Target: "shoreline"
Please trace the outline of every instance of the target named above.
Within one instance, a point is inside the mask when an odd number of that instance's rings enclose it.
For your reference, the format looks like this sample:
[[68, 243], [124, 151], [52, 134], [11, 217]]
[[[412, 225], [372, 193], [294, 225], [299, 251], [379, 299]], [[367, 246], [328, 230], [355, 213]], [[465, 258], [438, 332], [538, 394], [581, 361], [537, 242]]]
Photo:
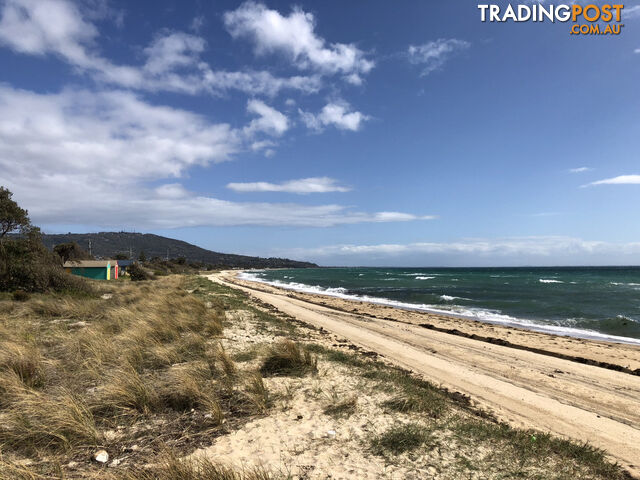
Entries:
[[213, 281], [241, 290], [266, 305], [333, 336], [335, 345], [353, 345], [367, 354], [413, 372], [436, 385], [468, 400], [471, 406], [487, 413], [490, 417], [516, 427], [544, 432], [590, 444], [606, 451], [635, 477], [640, 477], [640, 428], [640, 348], [632, 345], [565, 337], [416, 311], [276, 288], [267, 284], [238, 279], [237, 270], [207, 276]]
[[[412, 304], [393, 300], [382, 297], [374, 297], [353, 295], [338, 291], [340, 287], [320, 289], [316, 287], [303, 284], [299, 287], [277, 281], [267, 281], [257, 277], [237, 279], [254, 282], [285, 290], [306, 294], [338, 298], [353, 301], [385, 306], [410, 311], [414, 311], [477, 322], [560, 336], [582, 339], [640, 346], [640, 338], [628, 337], [604, 333], [592, 330], [548, 324], [537, 323], [532, 320], [524, 319], [502, 314], [495, 314], [496, 319], [488, 316], [480, 316], [468, 315], [417, 304]], [[236, 276], [244, 274], [251, 275], [251, 271], [239, 270]]]
[[221, 276], [231, 283], [255, 289], [263, 289], [267, 292], [282, 294], [308, 302], [337, 310], [380, 319], [420, 326], [425, 329], [436, 330], [455, 335], [567, 359], [640, 376], [640, 344], [622, 342], [618, 342], [538, 331], [524, 327], [483, 321], [466, 317], [398, 307], [382, 303], [376, 303], [361, 299], [346, 298], [324, 293], [311, 293], [273, 285], [264, 281], [243, 279], [239, 277], [246, 270], [222, 271]]

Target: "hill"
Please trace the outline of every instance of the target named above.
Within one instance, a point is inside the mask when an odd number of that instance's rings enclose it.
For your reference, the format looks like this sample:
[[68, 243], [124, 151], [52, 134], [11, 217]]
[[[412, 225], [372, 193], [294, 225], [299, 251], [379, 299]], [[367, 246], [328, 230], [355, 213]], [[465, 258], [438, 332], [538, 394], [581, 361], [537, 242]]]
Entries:
[[140, 252], [144, 252], [147, 259], [152, 259], [153, 257], [170, 258], [184, 257], [188, 262], [200, 262], [218, 267], [259, 268], [306, 268], [318, 266], [312, 263], [280, 258], [265, 258], [214, 252], [183, 241], [161, 236], [150, 234], [119, 232], [100, 232], [98, 233], [76, 234], [43, 234], [43, 242], [50, 249], [61, 243], [76, 242], [85, 250], [89, 250], [89, 242], [91, 242], [91, 252], [95, 257], [111, 258], [118, 254], [131, 254], [133, 259], [138, 258]]

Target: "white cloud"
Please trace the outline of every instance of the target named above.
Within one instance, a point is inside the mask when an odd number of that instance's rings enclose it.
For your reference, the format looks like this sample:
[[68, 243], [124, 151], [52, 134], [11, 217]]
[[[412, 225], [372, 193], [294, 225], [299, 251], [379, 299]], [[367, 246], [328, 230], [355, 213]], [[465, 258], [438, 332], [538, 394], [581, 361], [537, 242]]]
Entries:
[[245, 128], [245, 132], [251, 135], [257, 132], [263, 132], [270, 135], [276, 136], [280, 136], [288, 130], [289, 126], [288, 118], [283, 114], [277, 110], [267, 105], [259, 100], [253, 99], [248, 101], [247, 108], [248, 112], [258, 115], [258, 118], [251, 121], [249, 125]]
[[206, 49], [206, 42], [200, 37], [180, 32], [167, 32], [156, 37], [144, 51], [147, 59], [144, 65], [117, 65], [102, 57], [96, 50], [97, 27], [83, 17], [76, 4], [68, 0], [5, 0], [0, 13], [0, 44], [5, 45], [20, 53], [38, 55], [52, 54], [60, 57], [76, 68], [90, 73], [100, 82], [133, 89], [156, 91], [170, 91], [188, 94], [206, 93], [218, 95], [230, 90], [239, 90], [253, 95], [258, 94], [274, 95], [284, 89], [295, 90], [305, 93], [317, 92], [321, 86], [321, 78], [317, 75], [279, 78], [266, 71], [216, 71], [200, 59], [200, 54]]
[[330, 103], [324, 106], [320, 113], [316, 115], [306, 111], [299, 110], [302, 120], [308, 128], [320, 131], [329, 126], [334, 126], [339, 129], [345, 130], [356, 131], [360, 129], [362, 123], [370, 118], [370, 117], [357, 111], [350, 111], [350, 106], [343, 102], [338, 103]]
[[42, 55], [48, 53], [54, 53], [62, 56], [74, 64], [80, 66], [90, 66], [92, 62], [81, 45], [91, 43], [97, 35], [97, 31], [93, 24], [84, 21], [77, 7], [72, 3], [65, 0], [52, 0], [45, 2], [37, 0], [6, 0], [2, 9], [2, 16], [0, 20], [0, 42], [9, 45], [17, 51], [23, 53]]
[[615, 177], [601, 180], [593, 182], [582, 186], [584, 187], [597, 185], [610, 184], [614, 185], [627, 184], [640, 184], [640, 175], [622, 175]]
[[592, 169], [594, 168], [586, 167], [579, 167], [577, 168], [568, 169], [570, 173], [581, 173], [594, 170]]
[[0, 119], [0, 162], [4, 176], [22, 176], [62, 173], [125, 181], [148, 178], [179, 177], [190, 167], [228, 160], [232, 154], [241, 149], [240, 134], [227, 124], [211, 124], [200, 116], [183, 110], [148, 104], [131, 93], [118, 91], [97, 92], [68, 90], [55, 94], [39, 94], [0, 85], [0, 109], [4, 112]]
[[199, 55], [205, 50], [205, 41], [200, 37], [180, 32], [176, 32], [156, 37], [149, 47], [144, 50], [148, 58], [143, 69], [153, 75], [157, 75], [180, 68], [192, 66], [199, 61]]
[[625, 7], [623, 11], [623, 17], [626, 19], [631, 19], [640, 17], [640, 5], [637, 5], [629, 7]]
[[315, 69], [324, 73], [343, 74], [348, 82], [358, 85], [362, 82], [361, 75], [366, 74], [374, 67], [374, 63], [364, 57], [364, 53], [352, 44], [335, 43], [328, 45], [326, 41], [315, 33], [315, 20], [313, 14], [306, 12], [299, 8], [294, 8], [288, 16], [283, 16], [276, 10], [269, 9], [263, 4], [250, 1], [241, 5], [238, 9], [225, 13], [224, 18], [225, 25], [232, 36], [249, 38], [254, 42], [256, 53], [260, 55], [275, 52], [286, 54], [300, 69]]
[[[352, 189], [338, 184], [336, 180], [328, 177], [311, 177], [283, 182], [278, 184], [266, 182], [236, 183], [229, 183], [226, 187], [237, 192], [281, 192], [301, 194], [336, 192], [347, 192]], [[376, 218], [383, 214], [379, 213]]]
[[457, 52], [468, 49], [471, 45], [469, 42], [457, 39], [437, 39], [439, 40], [429, 42], [422, 45], [410, 45], [408, 49], [408, 58], [410, 63], [424, 67], [420, 76], [425, 76], [435, 71], [439, 70], [452, 55]]
[[[384, 244], [362, 245], [355, 244], [322, 246], [314, 248], [299, 248], [289, 249], [288, 254], [303, 259], [309, 259], [326, 263], [327, 260], [342, 264], [365, 265], [386, 265], [389, 261], [406, 265], [468, 265], [513, 265], [536, 264], [552, 265], [583, 264], [591, 262], [610, 264], [614, 262], [629, 264], [637, 263], [640, 258], [640, 242], [616, 243], [597, 241], [589, 241], [577, 238], [560, 236], [538, 236], [495, 239], [469, 239], [451, 242], [420, 242], [405, 244]], [[285, 253], [277, 251], [273, 254]]]
[[13, 191], [18, 202], [29, 210], [32, 220], [38, 225], [88, 225], [107, 228], [167, 228], [206, 225], [284, 225], [321, 227], [366, 222], [418, 220], [418, 216], [397, 214], [394, 218], [386, 214], [360, 212], [340, 205], [313, 205], [271, 203], [231, 202], [190, 192], [175, 180], [188, 174], [191, 168], [229, 160], [252, 141], [243, 130], [235, 129], [227, 124], [212, 124], [204, 117], [180, 109], [150, 105], [130, 92], [112, 91], [97, 92], [69, 90], [54, 94], [39, 94], [0, 85], [0, 183]]
[[439, 217], [432, 215], [421, 216], [417, 216], [410, 214], [399, 212], [386, 211], [376, 213], [375, 218], [377, 222], [394, 222], [399, 221], [424, 220], [433, 220]]

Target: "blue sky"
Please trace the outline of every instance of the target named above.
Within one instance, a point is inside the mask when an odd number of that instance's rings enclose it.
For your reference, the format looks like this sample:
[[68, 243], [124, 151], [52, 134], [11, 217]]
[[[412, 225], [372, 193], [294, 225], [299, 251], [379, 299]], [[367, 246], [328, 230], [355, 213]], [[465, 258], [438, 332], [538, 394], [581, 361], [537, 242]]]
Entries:
[[178, 238], [218, 251], [306, 259], [326, 265], [459, 265], [640, 264], [640, 90], [640, 10], [637, 5], [627, 5], [623, 14], [624, 31], [618, 36], [571, 36], [569, 23], [481, 23], [476, 2], [224, 2], [0, 0], [0, 180], [46, 232], [117, 230], [151, 232]]

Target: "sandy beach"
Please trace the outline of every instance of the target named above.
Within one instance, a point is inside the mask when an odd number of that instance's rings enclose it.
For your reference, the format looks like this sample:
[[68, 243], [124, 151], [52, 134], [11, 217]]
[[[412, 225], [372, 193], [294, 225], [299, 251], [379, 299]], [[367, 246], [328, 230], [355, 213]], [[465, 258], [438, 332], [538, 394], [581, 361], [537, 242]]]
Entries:
[[431, 382], [469, 397], [473, 405], [514, 426], [539, 430], [593, 445], [606, 450], [612, 457], [636, 476], [640, 475], [640, 347], [556, 336], [440, 315], [412, 311], [319, 295], [294, 292], [258, 283], [237, 279], [237, 272], [223, 272], [208, 277], [214, 281], [240, 288], [252, 296], [299, 320], [333, 334], [339, 344], [352, 344], [376, 354], [391, 363], [413, 371]]

